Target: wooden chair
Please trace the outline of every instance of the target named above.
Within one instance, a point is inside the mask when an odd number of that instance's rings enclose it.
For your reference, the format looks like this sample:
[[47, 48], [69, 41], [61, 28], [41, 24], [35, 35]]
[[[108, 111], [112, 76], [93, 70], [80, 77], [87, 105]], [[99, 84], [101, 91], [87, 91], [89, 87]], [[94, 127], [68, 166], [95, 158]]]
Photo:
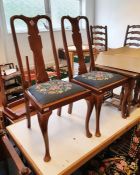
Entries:
[[[4, 114], [6, 121], [8, 118], [8, 123], [13, 123], [19, 120], [24, 117], [25, 113], [25, 108], [23, 94], [23, 89], [21, 85], [20, 78], [20, 72], [15, 68], [13, 63], [7, 63], [9, 64], [0, 65], [0, 93], [1, 101], [3, 109], [3, 116]], [[10, 95], [10, 99], [9, 97]]]
[[6, 99], [6, 104], [10, 103], [10, 102], [14, 101], [23, 97], [22, 92], [22, 87], [20, 81], [20, 71], [19, 73], [18, 69], [16, 65], [15, 67], [13, 63], [8, 63], [6, 64], [0, 65], [0, 75], [3, 82], [4, 88], [4, 92]]
[[[136, 48], [140, 48], [140, 25], [128, 25], [126, 31], [124, 43], [124, 46], [132, 47]], [[140, 78], [137, 78], [135, 82], [134, 93], [134, 97], [132, 101], [132, 103], [133, 105], [138, 104], [140, 105], [140, 96], [139, 98], [140, 90]]]
[[92, 45], [94, 45], [96, 49], [100, 52], [101, 51], [107, 51], [108, 47], [108, 43], [107, 30], [107, 26], [96, 25], [92, 26], [91, 24], [90, 29], [91, 41]]
[[9, 158], [9, 156], [14, 164], [14, 168], [15, 167], [19, 175], [29, 175], [31, 172], [29, 168], [25, 167], [25, 166], [17, 153], [14, 148], [6, 134], [6, 132], [4, 128], [3, 118], [1, 112], [0, 115], [0, 161], [3, 161], [5, 166], [4, 166], [7, 173], [8, 174], [9, 174], [7, 165], [8, 167], [7, 158]]
[[125, 39], [124, 42], [124, 46], [135, 47], [140, 47], [140, 25], [128, 25], [126, 31]]
[[[53, 32], [51, 20], [48, 16], [44, 15], [39, 15], [35, 17], [26, 17], [22, 15], [20, 16], [15, 16], [11, 17], [11, 26], [13, 38], [19, 66], [20, 71], [22, 75], [22, 82], [24, 93], [25, 98], [27, 115], [28, 127], [29, 129], [31, 126], [30, 118], [29, 101], [33, 105], [36, 110], [39, 124], [44, 139], [45, 147], [45, 152], [44, 161], [49, 161], [51, 158], [49, 150], [48, 127], [48, 121], [51, 114], [53, 110], [61, 107], [75, 101], [85, 98], [87, 102], [87, 106], [88, 110], [87, 109], [86, 124], [86, 133], [88, 137], [91, 137], [91, 133], [89, 131], [88, 126], [88, 122], [93, 106], [93, 101], [90, 90], [78, 85], [73, 83], [60, 80], [60, 74], [56, 49]], [[17, 39], [16, 31], [14, 21], [19, 19], [26, 23], [28, 30], [28, 40], [31, 51], [32, 49], [35, 68], [36, 76], [36, 84], [28, 87], [28, 83], [25, 81], [23, 65]], [[49, 30], [51, 40], [52, 48], [53, 53], [55, 62], [57, 75], [58, 79], [56, 80], [49, 81], [48, 75], [45, 69], [45, 65], [42, 50], [43, 47], [40, 34], [39, 33], [39, 29], [37, 24], [40, 19], [45, 19], [48, 23], [50, 31]], [[60, 116], [60, 109], [59, 114]]]
[[[128, 78], [119, 74], [102, 71], [96, 71], [95, 69], [95, 65], [93, 55], [93, 51], [92, 46], [89, 29], [89, 23], [87, 17], [83, 16], [81, 16], [74, 18], [67, 16], [63, 16], [61, 20], [62, 30], [63, 41], [67, 59], [69, 71], [69, 77], [70, 81], [78, 84], [88, 89], [92, 90], [92, 94], [95, 101], [96, 115], [96, 136], [100, 136], [100, 129], [99, 125], [100, 115], [101, 106], [103, 101], [104, 95], [106, 92], [120, 86], [124, 86], [125, 91], [121, 107], [122, 113], [122, 117], [124, 118], [128, 115], [127, 106], [127, 96], [129, 92]], [[78, 71], [79, 75], [74, 77], [71, 69], [68, 48], [67, 39], [64, 25], [66, 20], [70, 22], [72, 27], [72, 39], [74, 44], [76, 48], [79, 59], [79, 67]], [[79, 24], [80, 20], [85, 20], [86, 24], [86, 30], [89, 49], [91, 61], [91, 67], [92, 71], [88, 72], [85, 64], [82, 49], [82, 37], [80, 31]], [[70, 106], [71, 110], [72, 108], [72, 103]]]

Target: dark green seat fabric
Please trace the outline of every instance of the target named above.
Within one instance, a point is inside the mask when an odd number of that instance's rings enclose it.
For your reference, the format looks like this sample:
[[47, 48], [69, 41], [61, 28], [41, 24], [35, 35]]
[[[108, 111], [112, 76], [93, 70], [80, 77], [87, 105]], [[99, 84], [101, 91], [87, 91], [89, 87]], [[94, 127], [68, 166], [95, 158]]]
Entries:
[[36, 84], [32, 86], [28, 89], [30, 93], [34, 96], [37, 101], [42, 104], [46, 104], [57, 101], [57, 100], [76, 94], [77, 92], [81, 92], [85, 90], [87, 90], [86, 89], [78, 85], [68, 82], [60, 80], [53, 80], [44, 83]]
[[123, 79], [124, 78], [126, 78], [122, 75], [121, 75], [113, 73], [106, 72], [102, 71], [94, 71], [90, 72], [76, 76], [74, 79], [76, 79], [76, 80], [87, 84], [93, 86], [97, 88], [102, 88], [104, 86], [112, 83]]
[[[90, 61], [90, 56], [85, 56], [84, 59], [85, 63], [89, 63]], [[73, 59], [76, 64], [77, 62], [78, 64], [79, 60], [78, 56], [74, 56], [74, 59]]]

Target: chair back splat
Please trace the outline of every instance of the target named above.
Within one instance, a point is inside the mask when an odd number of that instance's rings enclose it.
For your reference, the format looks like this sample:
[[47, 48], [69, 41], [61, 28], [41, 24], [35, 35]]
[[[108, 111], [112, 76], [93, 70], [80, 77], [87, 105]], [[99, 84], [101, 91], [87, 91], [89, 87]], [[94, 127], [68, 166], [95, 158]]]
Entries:
[[[83, 19], [85, 19], [86, 23], [86, 27], [89, 28], [89, 25], [86, 17], [84, 16], [80, 16], [76, 18], [72, 18], [68, 16], [64, 16], [63, 18], [62, 16], [61, 22], [64, 23], [64, 20], [69, 20], [71, 24], [72, 28], [72, 36], [73, 42], [76, 48], [77, 53], [79, 60], [79, 67], [78, 72], [79, 74], [86, 73], [87, 71], [84, 59], [82, 48], [82, 38], [79, 26], [79, 21]], [[70, 78], [70, 80], [73, 76], [73, 72], [70, 65], [71, 65], [69, 56], [68, 51], [68, 47], [66, 35], [64, 25], [62, 25], [62, 31], [64, 46], [65, 52], [66, 50], [66, 57], [68, 58], [67, 61], [69, 66], [68, 66]], [[93, 51], [92, 46], [90, 43], [91, 43], [90, 34], [89, 30], [88, 32], [87, 30], [87, 36], [89, 48], [89, 52], [90, 56], [91, 66], [92, 70], [94, 70], [95, 66], [93, 55]]]
[[14, 41], [15, 45], [16, 53], [18, 58], [18, 62], [22, 75], [23, 83], [25, 86], [26, 88], [26, 84], [24, 84], [25, 80], [23, 66], [20, 53], [17, 39], [14, 25], [14, 21], [17, 19], [21, 19], [22, 20], [27, 24], [28, 30], [28, 38], [30, 47], [33, 53], [33, 55], [35, 66], [35, 70], [37, 79], [37, 83], [44, 82], [49, 80], [49, 78], [46, 71], [45, 70], [45, 65], [43, 59], [42, 49], [42, 45], [41, 36], [39, 35], [39, 31], [37, 25], [38, 21], [41, 19], [45, 19], [48, 21], [50, 28], [50, 34], [52, 45], [54, 57], [56, 65], [56, 69], [58, 78], [60, 78], [60, 74], [58, 62], [56, 48], [54, 43], [54, 39], [52, 25], [50, 18], [44, 15], [39, 15], [35, 17], [31, 18], [26, 17], [22, 15], [18, 16], [15, 16], [11, 18], [11, 25], [13, 36]]
[[[48, 125], [48, 120], [51, 115], [53, 110], [59, 109], [58, 115], [61, 115], [61, 107], [82, 99], [88, 100], [87, 107], [87, 112], [86, 116], [85, 129], [87, 137], [91, 137], [92, 135], [89, 130], [89, 120], [93, 107], [93, 99], [91, 96], [91, 91], [81, 86], [71, 82], [60, 80], [60, 74], [56, 49], [53, 32], [52, 24], [51, 20], [48, 16], [44, 15], [40, 15], [33, 17], [28, 17], [22, 15], [16, 16], [11, 17], [11, 25], [13, 38], [19, 66], [22, 76], [22, 81], [24, 92], [26, 111], [27, 123], [28, 128], [32, 127], [31, 126], [30, 113], [30, 109], [29, 107], [31, 103], [37, 113], [38, 120], [41, 131], [43, 136], [45, 147], [45, 152], [44, 161], [48, 162], [51, 158], [49, 148]], [[16, 32], [15, 27], [15, 20], [19, 20], [17, 19], [24, 21], [27, 26], [27, 31], [29, 46], [33, 54], [33, 60], [35, 72], [36, 83], [33, 85], [31, 84], [30, 67], [30, 61], [26, 55], [27, 73], [30, 78], [25, 79], [23, 63], [20, 52], [20, 48], [18, 45], [18, 41]], [[46, 20], [49, 27], [49, 31], [50, 35], [51, 48], [53, 53], [55, 64], [56, 71], [57, 75], [57, 79], [53, 79], [52, 81], [49, 77], [45, 68], [45, 62], [42, 51], [43, 47], [43, 43], [41, 39], [42, 39], [39, 32], [38, 24], [41, 19]]]

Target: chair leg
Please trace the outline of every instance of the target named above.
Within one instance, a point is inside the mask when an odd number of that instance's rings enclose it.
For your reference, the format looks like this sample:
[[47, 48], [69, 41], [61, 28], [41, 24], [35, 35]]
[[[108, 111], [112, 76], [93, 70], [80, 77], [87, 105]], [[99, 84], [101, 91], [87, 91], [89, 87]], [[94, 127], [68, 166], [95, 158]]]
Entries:
[[119, 107], [119, 111], [121, 111], [122, 102], [124, 94], [124, 87], [122, 85], [120, 96], [120, 102]]
[[127, 83], [123, 86], [124, 90], [124, 94], [123, 94], [121, 107], [122, 117], [125, 118], [128, 116], [129, 116], [130, 110], [131, 101], [132, 91], [133, 90], [132, 83], [134, 82], [129, 83], [131, 82]]
[[71, 114], [72, 113], [73, 103], [70, 103], [68, 107], [68, 113]]
[[136, 81], [136, 85], [134, 89], [134, 97], [132, 102], [133, 104], [134, 105], [138, 103], [139, 99], [138, 99], [140, 91], [140, 79], [139, 79], [137, 80]]
[[40, 127], [43, 137], [45, 145], [45, 152], [44, 161], [47, 162], [51, 159], [50, 153], [49, 150], [49, 146], [48, 131], [48, 121], [50, 116], [52, 112], [53, 111], [50, 111], [44, 114], [42, 114], [38, 112], [37, 114]]
[[96, 137], [100, 137], [101, 136], [100, 129], [100, 123], [99, 125], [100, 121], [100, 113], [103, 100], [104, 96], [104, 94], [102, 94], [95, 97], [95, 102], [96, 116], [96, 130], [95, 135]]
[[89, 96], [91, 97], [86, 98], [87, 106], [87, 110], [86, 119], [85, 123], [86, 135], [88, 138], [92, 137], [92, 135], [89, 129], [89, 121], [91, 116], [92, 110], [93, 112], [94, 101], [93, 96]]
[[27, 123], [27, 127], [30, 128], [31, 128], [31, 121], [30, 116], [30, 112], [29, 99], [28, 101], [27, 97], [25, 97], [25, 103], [26, 113]]
[[60, 116], [61, 116], [62, 108], [58, 108], [57, 111], [57, 115]]

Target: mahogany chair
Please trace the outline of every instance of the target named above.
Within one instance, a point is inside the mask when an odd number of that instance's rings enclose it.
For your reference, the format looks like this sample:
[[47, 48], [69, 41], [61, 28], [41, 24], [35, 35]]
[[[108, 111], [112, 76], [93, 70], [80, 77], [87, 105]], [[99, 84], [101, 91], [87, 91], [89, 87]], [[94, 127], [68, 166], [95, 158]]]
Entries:
[[100, 52], [101, 51], [107, 51], [108, 47], [108, 43], [107, 30], [107, 26], [95, 25], [92, 26], [91, 24], [90, 29], [91, 41], [92, 45], [94, 45], [96, 49]]
[[[136, 48], [140, 48], [140, 25], [128, 25], [126, 31], [124, 43], [124, 46], [132, 47]], [[137, 78], [135, 84], [134, 93], [134, 97], [132, 103], [134, 104], [138, 104], [136, 103], [140, 104], [140, 96], [139, 98], [140, 90], [140, 78]]]
[[[60, 73], [59, 69], [57, 53], [54, 38], [52, 24], [51, 20], [48, 16], [44, 15], [40, 15], [33, 17], [28, 17], [21, 15], [19, 16], [15, 16], [11, 17], [11, 26], [14, 43], [17, 57], [20, 71], [22, 75], [22, 83], [23, 87], [26, 106], [28, 126], [29, 129], [31, 126], [30, 115], [29, 104], [30, 101], [36, 110], [39, 124], [43, 137], [45, 145], [45, 152], [44, 161], [49, 161], [51, 158], [49, 149], [48, 126], [48, 121], [51, 114], [53, 110], [61, 107], [68, 104], [81, 99], [86, 99], [87, 103], [87, 107], [86, 126], [86, 134], [89, 138], [93, 135], [89, 132], [88, 123], [93, 106], [93, 100], [91, 95], [91, 91], [79, 85], [73, 83], [60, 80]], [[19, 19], [26, 23], [28, 31], [28, 36], [29, 46], [33, 54], [34, 63], [36, 76], [36, 84], [28, 87], [28, 83], [25, 80], [23, 65], [23, 61], [21, 57], [20, 50], [18, 44], [17, 36], [14, 22]], [[56, 69], [57, 75], [58, 80], [52, 80], [50, 81], [47, 73], [45, 69], [45, 65], [42, 50], [43, 46], [39, 32], [38, 21], [44, 19], [48, 23], [50, 36], [51, 40], [52, 49], [55, 62]]]
[[[127, 96], [129, 92], [128, 78], [119, 74], [102, 71], [96, 71], [95, 69], [95, 65], [93, 55], [92, 43], [91, 42], [89, 27], [89, 23], [87, 17], [83, 16], [79, 16], [75, 18], [73, 18], [69, 16], [63, 16], [61, 20], [62, 30], [63, 41], [67, 59], [69, 71], [69, 77], [70, 81], [78, 84], [88, 89], [92, 90], [92, 94], [95, 101], [96, 117], [96, 131], [95, 135], [98, 136], [102, 135], [101, 134], [99, 125], [100, 115], [101, 106], [103, 101], [104, 95], [107, 91], [113, 90], [115, 88], [120, 86], [124, 86], [125, 91], [123, 97], [123, 99], [121, 107], [122, 112], [122, 116], [124, 119], [128, 115], [127, 106]], [[68, 49], [67, 38], [65, 28], [65, 22], [66, 20], [70, 22], [72, 29], [72, 36], [73, 44], [75, 45], [79, 59], [79, 64], [78, 75], [74, 77], [73, 74], [70, 64], [70, 61]], [[87, 38], [89, 49], [91, 61], [91, 70], [89, 73], [88, 71], [85, 64], [82, 49], [82, 36], [80, 31], [79, 24], [80, 20], [85, 20], [86, 24], [86, 30]], [[72, 108], [72, 103], [70, 106], [71, 112]]]

